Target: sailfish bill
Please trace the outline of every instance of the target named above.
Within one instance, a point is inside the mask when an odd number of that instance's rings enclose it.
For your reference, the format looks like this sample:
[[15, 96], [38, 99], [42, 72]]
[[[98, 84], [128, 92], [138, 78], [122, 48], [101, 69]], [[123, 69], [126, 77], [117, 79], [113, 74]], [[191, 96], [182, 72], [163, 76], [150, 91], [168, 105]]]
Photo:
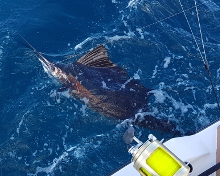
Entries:
[[175, 126], [171, 123], [148, 115], [141, 118], [134, 118], [136, 113], [141, 110], [146, 112], [147, 108], [146, 106], [149, 96], [149, 89], [147, 89], [137, 80], [130, 78], [127, 73], [126, 70], [118, 66], [109, 59], [106, 48], [102, 45], [95, 48], [73, 63], [64, 64], [51, 62], [47, 59], [32, 46], [22, 37], [27, 43], [38, 55], [39, 62], [40, 60], [46, 73], [55, 78], [62, 84], [62, 88], [59, 90], [68, 90], [69, 94], [79, 101], [86, 101], [88, 107], [101, 114], [108, 117], [112, 117], [118, 119], [133, 119], [133, 123], [147, 128], [160, 130], [168, 132], [175, 131]]

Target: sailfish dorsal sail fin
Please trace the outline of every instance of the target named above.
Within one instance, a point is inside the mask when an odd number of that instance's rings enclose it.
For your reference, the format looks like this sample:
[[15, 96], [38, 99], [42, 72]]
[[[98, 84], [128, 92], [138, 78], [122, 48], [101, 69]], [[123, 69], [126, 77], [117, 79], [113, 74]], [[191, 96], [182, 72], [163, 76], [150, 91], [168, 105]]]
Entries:
[[78, 60], [76, 62], [89, 66], [96, 67], [113, 67], [117, 65], [115, 64], [109, 60], [108, 54], [107, 53], [107, 49], [102, 45], [100, 45], [88, 53], [83, 56]]

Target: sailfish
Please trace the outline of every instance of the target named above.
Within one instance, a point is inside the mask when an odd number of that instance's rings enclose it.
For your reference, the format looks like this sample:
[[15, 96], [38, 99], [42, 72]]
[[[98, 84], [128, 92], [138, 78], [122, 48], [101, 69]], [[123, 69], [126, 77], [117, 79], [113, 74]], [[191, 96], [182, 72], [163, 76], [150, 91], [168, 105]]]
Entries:
[[123, 120], [130, 119], [133, 124], [152, 129], [163, 130], [161, 131], [172, 132], [175, 128], [174, 124], [164, 119], [159, 119], [150, 115], [146, 115], [140, 119], [137, 114], [138, 113], [148, 110], [146, 106], [150, 95], [151, 90], [146, 88], [137, 80], [129, 76], [126, 70], [117, 65], [110, 60], [108, 56], [107, 49], [101, 44], [74, 62], [66, 64], [62, 63], [54, 63], [47, 59], [31, 45], [22, 37], [33, 50], [38, 54], [38, 58], [42, 65], [45, 72], [59, 81], [62, 85], [59, 91], [65, 90], [74, 98], [86, 104], [88, 107], [104, 116]]

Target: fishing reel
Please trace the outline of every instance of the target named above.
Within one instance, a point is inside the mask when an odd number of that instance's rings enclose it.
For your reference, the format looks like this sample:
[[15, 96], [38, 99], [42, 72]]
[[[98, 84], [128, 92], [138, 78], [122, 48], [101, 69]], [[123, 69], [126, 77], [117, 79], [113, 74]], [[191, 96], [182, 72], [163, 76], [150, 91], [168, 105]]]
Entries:
[[163, 144], [163, 139], [162, 141], [158, 141], [156, 137], [151, 134], [147, 137], [150, 138], [144, 143], [137, 139], [134, 135], [134, 131], [135, 131], [133, 127], [129, 127], [123, 136], [124, 141], [128, 144], [130, 144], [134, 139], [137, 143], [136, 145], [131, 147], [128, 151], [133, 156], [132, 160], [134, 163], [134, 168], [143, 176], [188, 176], [189, 172], [190, 172], [190, 168], [187, 164], [182, 161], [165, 146]]

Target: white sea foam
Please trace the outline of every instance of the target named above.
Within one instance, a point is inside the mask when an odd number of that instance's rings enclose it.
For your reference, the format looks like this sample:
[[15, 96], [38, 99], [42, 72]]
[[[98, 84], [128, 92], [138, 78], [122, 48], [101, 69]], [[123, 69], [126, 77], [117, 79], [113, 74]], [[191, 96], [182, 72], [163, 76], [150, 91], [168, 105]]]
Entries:
[[69, 90], [65, 90], [67, 91], [63, 91], [62, 90], [61, 95], [67, 98], [70, 98]]
[[165, 83], [164, 82], [160, 82], [159, 85], [159, 90], [163, 89], [165, 87]]
[[36, 155], [38, 151], [37, 150], [31, 155], [35, 156], [36, 156]]
[[165, 103], [165, 100], [169, 100], [172, 104], [175, 109], [177, 110], [177, 109], [181, 110], [182, 115], [188, 111], [188, 109], [193, 109], [193, 106], [189, 104], [184, 104], [183, 102], [175, 100], [173, 97], [168, 95], [165, 91], [159, 90], [153, 90], [149, 92], [152, 93], [153, 93], [155, 97], [155, 103]]
[[[45, 173], [49, 175], [53, 175], [55, 170], [60, 169], [58, 170], [62, 170], [62, 166], [60, 165], [59, 164], [63, 162], [68, 162], [68, 156], [74, 156], [74, 158], [79, 159], [84, 158], [87, 151], [87, 148], [91, 149], [92, 148], [94, 149], [100, 147], [102, 141], [97, 140], [99, 141], [96, 141], [96, 144], [91, 145], [90, 143], [86, 143], [85, 141], [82, 141], [81, 144], [77, 145], [78, 146], [73, 146], [67, 147], [67, 146], [64, 142], [64, 147], [65, 151], [58, 157], [53, 159], [53, 161], [48, 163], [50, 164], [46, 167], [37, 167], [35, 173], [28, 173], [27, 176], [38, 176], [38, 173]], [[101, 137], [104, 135], [100, 134], [102, 135], [95, 135]], [[67, 136], [67, 132], [64, 137], [65, 139]], [[35, 164], [39, 162], [40, 161], [35, 161]], [[69, 128], [68, 126], [67, 128]]]
[[186, 74], [181, 74], [186, 78], [188, 78], [188, 75]]
[[133, 79], [137, 79], [140, 80], [140, 74], [142, 74], [142, 72], [139, 68], [138, 70], [135, 74], [134, 72]]
[[67, 136], [67, 131], [63, 137], [62, 137], [64, 149], [67, 150], [66, 141], [65, 143]]
[[57, 165], [67, 156], [69, 155], [67, 154], [69, 153], [65, 152], [58, 158], [56, 158], [54, 159], [52, 164], [47, 167], [37, 167], [35, 174], [28, 173], [27, 176], [37, 176], [38, 174], [39, 173], [44, 172], [48, 174], [51, 174], [54, 170]]
[[21, 119], [18, 125], [18, 126], [17, 130], [16, 130], [18, 134], [19, 134], [21, 126], [23, 123], [25, 116], [31, 111], [29, 110], [25, 113], [24, 114]]
[[167, 57], [163, 60], [165, 61], [164, 66], [164, 68], [167, 68], [170, 62], [171, 58], [172, 57]]
[[84, 106], [83, 104], [81, 108], [80, 109], [80, 110], [83, 114], [83, 116], [88, 116], [87, 112], [86, 111], [87, 107], [86, 103]]
[[84, 98], [79, 99], [82, 101], [86, 104], [89, 102], [89, 99], [88, 99], [84, 97]]
[[124, 36], [126, 35], [122, 36], [114, 35], [116, 36], [110, 37], [105, 37], [107, 41], [108, 40], [110, 42], [118, 41], [122, 39], [128, 39], [132, 37], [128, 36]]
[[196, 95], [195, 97], [196, 90], [193, 90], [192, 88], [192, 91], [193, 95], [195, 101], [196, 99]]
[[85, 40], [74, 47], [75, 50], [82, 49], [82, 46], [89, 41], [90, 41], [94, 38], [93, 37], [89, 37], [85, 39]]
[[75, 104], [73, 104], [76, 109], [78, 108], [78, 105], [74, 103]]
[[132, 77], [125, 82], [125, 83], [121, 85], [121, 89], [124, 89], [129, 82], [134, 79], [140, 79], [140, 75], [142, 72], [139, 68], [138, 71], [132, 76], [134, 77]]
[[135, 73], [133, 78], [136, 79], [138, 79], [139, 81], [140, 77], [137, 73]]
[[122, 21], [125, 27], [128, 27], [127, 21], [124, 19], [126, 18], [123, 14], [121, 18], [122, 18]]
[[138, 0], [130, 0], [126, 8], [130, 8], [128, 7], [133, 8], [137, 8], [137, 3], [140, 1]]
[[154, 71], [153, 69], [153, 74], [151, 78], [155, 78], [156, 76], [155, 75], [157, 74], [157, 70], [158, 66], [156, 64]]
[[50, 93], [50, 97], [55, 97], [56, 95], [56, 90], [51, 90]]
[[130, 37], [130, 38], [135, 37], [135, 33], [133, 31], [129, 30], [128, 32], [124, 32], [126, 35]]
[[204, 105], [204, 109], [206, 110], [207, 109], [214, 109], [218, 107], [217, 104], [218, 103], [210, 104], [208, 103]]
[[84, 158], [85, 150], [85, 148], [83, 147], [77, 147], [74, 151], [73, 153], [74, 157], [78, 159], [83, 158]]
[[121, 85], [121, 88], [124, 89], [126, 85], [127, 84], [134, 78], [129, 78], [131, 79], [128, 79], [125, 83]]
[[165, 99], [166, 101], [166, 95], [167, 97], [166, 93], [161, 90], [153, 90], [148, 93], [153, 93], [155, 97], [155, 102], [158, 103], [164, 103]]
[[105, 89], [109, 89], [104, 81], [102, 81], [102, 88]]
[[175, 55], [174, 58], [177, 59], [183, 59], [184, 57], [183, 56], [179, 56]]
[[182, 48], [186, 51], [188, 50], [182, 45]]
[[[57, 90], [51, 90], [50, 94], [49, 95], [50, 97], [55, 98], [55, 99], [57, 102], [58, 103], [62, 102], [61, 101], [61, 96], [68, 98], [72, 97], [71, 96], [69, 93], [69, 90], [64, 91], [60, 92], [57, 92]], [[51, 106], [49, 102], [47, 102], [48, 106]]]
[[169, 97], [172, 102], [173, 105], [175, 109], [180, 109], [182, 113], [183, 114], [187, 112], [189, 108], [192, 108], [192, 105], [188, 104], [186, 106], [183, 102], [179, 101], [181, 102], [175, 100], [174, 98], [170, 97]]
[[114, 0], [112, 0], [112, 3], [118, 3], [118, 1]]
[[144, 37], [143, 32], [141, 28], [136, 28], [136, 31], [138, 31], [141, 37], [139, 38], [144, 39]]
[[200, 124], [202, 126], [209, 124], [210, 124], [210, 121], [207, 117], [205, 110], [203, 109], [198, 108], [199, 112], [199, 115], [197, 117], [195, 125], [196, 125], [196, 126], [198, 130], [198, 125]]
[[20, 122], [19, 121], [19, 125], [17, 129], [17, 133], [19, 134], [21, 125], [23, 124], [24, 118], [23, 120], [24, 114]]
[[13, 158], [17, 157], [16, 156], [16, 152], [14, 151], [10, 152], [8, 152], [9, 156]]
[[50, 155], [51, 155], [53, 150], [51, 149], [53, 148], [48, 148], [49, 154]]

